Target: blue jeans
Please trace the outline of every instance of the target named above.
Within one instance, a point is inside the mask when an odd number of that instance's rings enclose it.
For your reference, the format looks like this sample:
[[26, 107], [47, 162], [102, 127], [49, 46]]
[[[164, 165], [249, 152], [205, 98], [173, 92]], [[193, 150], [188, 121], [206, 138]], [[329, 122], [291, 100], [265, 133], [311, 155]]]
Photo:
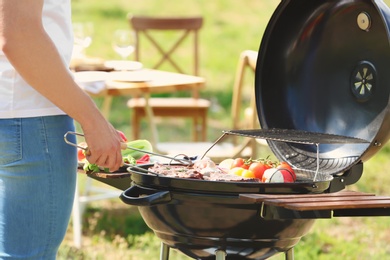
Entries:
[[[71, 118], [64, 115], [43, 117], [8, 119], [0, 119], [0, 259], [55, 259], [59, 247], [65, 235], [69, 221], [73, 203], [76, 180], [77, 158], [76, 148], [65, 143], [63, 136], [68, 131], [74, 131], [74, 124]], [[69, 140], [76, 142], [72, 135]]]

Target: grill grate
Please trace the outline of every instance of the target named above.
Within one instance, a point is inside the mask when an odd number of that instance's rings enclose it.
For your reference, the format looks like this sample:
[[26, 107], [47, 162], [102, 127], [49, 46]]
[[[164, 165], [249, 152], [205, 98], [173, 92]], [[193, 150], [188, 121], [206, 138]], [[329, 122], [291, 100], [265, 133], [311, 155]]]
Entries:
[[[307, 159], [307, 163], [311, 165], [315, 164], [315, 167], [309, 167], [315, 169], [311, 174], [313, 181], [323, 178], [323, 176], [319, 176], [320, 164], [323, 164], [324, 160], [320, 160], [319, 153], [319, 144], [352, 144], [369, 143], [369, 141], [358, 138], [338, 135], [321, 133], [312, 132], [300, 130], [288, 129], [275, 129], [263, 129], [241, 130], [235, 130], [223, 131], [223, 135], [218, 138], [208, 149], [201, 158], [204, 158], [209, 151], [222, 139], [227, 135], [235, 135], [252, 138], [263, 139], [287, 143], [294, 143], [310, 145], [316, 145], [317, 149], [316, 154], [316, 158], [312, 161]], [[310, 170], [306, 169], [305, 172], [311, 172]], [[339, 164], [342, 161], [338, 161]]]
[[289, 129], [255, 129], [253, 130], [235, 130], [223, 131], [225, 134], [236, 135], [247, 137], [277, 141], [294, 143], [307, 144], [341, 144], [364, 143], [369, 143], [369, 141], [358, 138], [338, 135], [321, 133], [310, 132], [306, 131]]

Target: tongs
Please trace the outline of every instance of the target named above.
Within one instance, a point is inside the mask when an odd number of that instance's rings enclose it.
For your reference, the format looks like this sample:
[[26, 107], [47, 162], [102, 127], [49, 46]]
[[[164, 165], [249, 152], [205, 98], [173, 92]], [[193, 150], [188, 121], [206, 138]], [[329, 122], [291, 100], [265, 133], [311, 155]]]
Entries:
[[[183, 154], [178, 155], [174, 157], [169, 156], [148, 151], [129, 146], [125, 143], [123, 143], [125, 142], [121, 143], [121, 149], [124, 150], [129, 149], [148, 154], [169, 159], [172, 161], [175, 161], [184, 165], [191, 166], [194, 164], [193, 159]], [[71, 145], [80, 149], [84, 150], [86, 155], [90, 155], [90, 151], [88, 147], [84, 147], [72, 142], [67, 139], [68, 135], [74, 135], [84, 137], [84, 134], [70, 131], [69, 131], [64, 135], [64, 139], [67, 144]], [[135, 166], [133, 165], [124, 163], [125, 166]], [[179, 158], [177, 156], [182, 156], [183, 156], [183, 158]]]

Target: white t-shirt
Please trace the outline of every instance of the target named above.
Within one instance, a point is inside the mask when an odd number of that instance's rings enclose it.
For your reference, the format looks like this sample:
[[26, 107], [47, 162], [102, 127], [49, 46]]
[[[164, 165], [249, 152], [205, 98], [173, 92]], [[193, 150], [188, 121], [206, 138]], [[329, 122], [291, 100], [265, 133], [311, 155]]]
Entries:
[[[61, 110], [25, 82], [8, 61], [3, 52], [0, 51], [0, 118], [17, 118], [55, 115], [64, 114]], [[43, 22], [45, 30], [54, 42], [65, 64], [69, 64], [72, 52], [73, 44], [73, 38], [71, 18], [71, 0], [44, 0], [43, 13]]]

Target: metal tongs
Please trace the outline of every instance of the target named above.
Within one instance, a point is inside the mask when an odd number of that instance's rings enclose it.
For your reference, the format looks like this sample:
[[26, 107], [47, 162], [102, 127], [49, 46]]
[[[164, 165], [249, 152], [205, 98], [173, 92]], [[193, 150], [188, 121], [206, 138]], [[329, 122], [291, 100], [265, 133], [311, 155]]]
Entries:
[[[183, 154], [180, 154], [174, 157], [169, 156], [152, 152], [151, 151], [147, 151], [133, 147], [129, 146], [128, 147], [126, 143], [121, 143], [121, 148], [122, 150], [129, 149], [133, 150], [152, 155], [169, 159], [172, 161], [175, 161], [184, 165], [191, 166], [194, 164], [193, 159]], [[70, 131], [69, 131], [64, 135], [64, 139], [66, 143], [72, 146], [76, 147], [85, 151], [86, 155], [90, 154], [89, 148], [87, 147], [83, 147], [77, 144], [72, 142], [67, 139], [68, 135], [75, 135], [84, 137], [84, 134]], [[127, 164], [126, 163], [123, 165], [132, 167], [135, 165]], [[181, 156], [179, 155], [183, 155], [183, 158], [177, 158], [177, 156]]]

